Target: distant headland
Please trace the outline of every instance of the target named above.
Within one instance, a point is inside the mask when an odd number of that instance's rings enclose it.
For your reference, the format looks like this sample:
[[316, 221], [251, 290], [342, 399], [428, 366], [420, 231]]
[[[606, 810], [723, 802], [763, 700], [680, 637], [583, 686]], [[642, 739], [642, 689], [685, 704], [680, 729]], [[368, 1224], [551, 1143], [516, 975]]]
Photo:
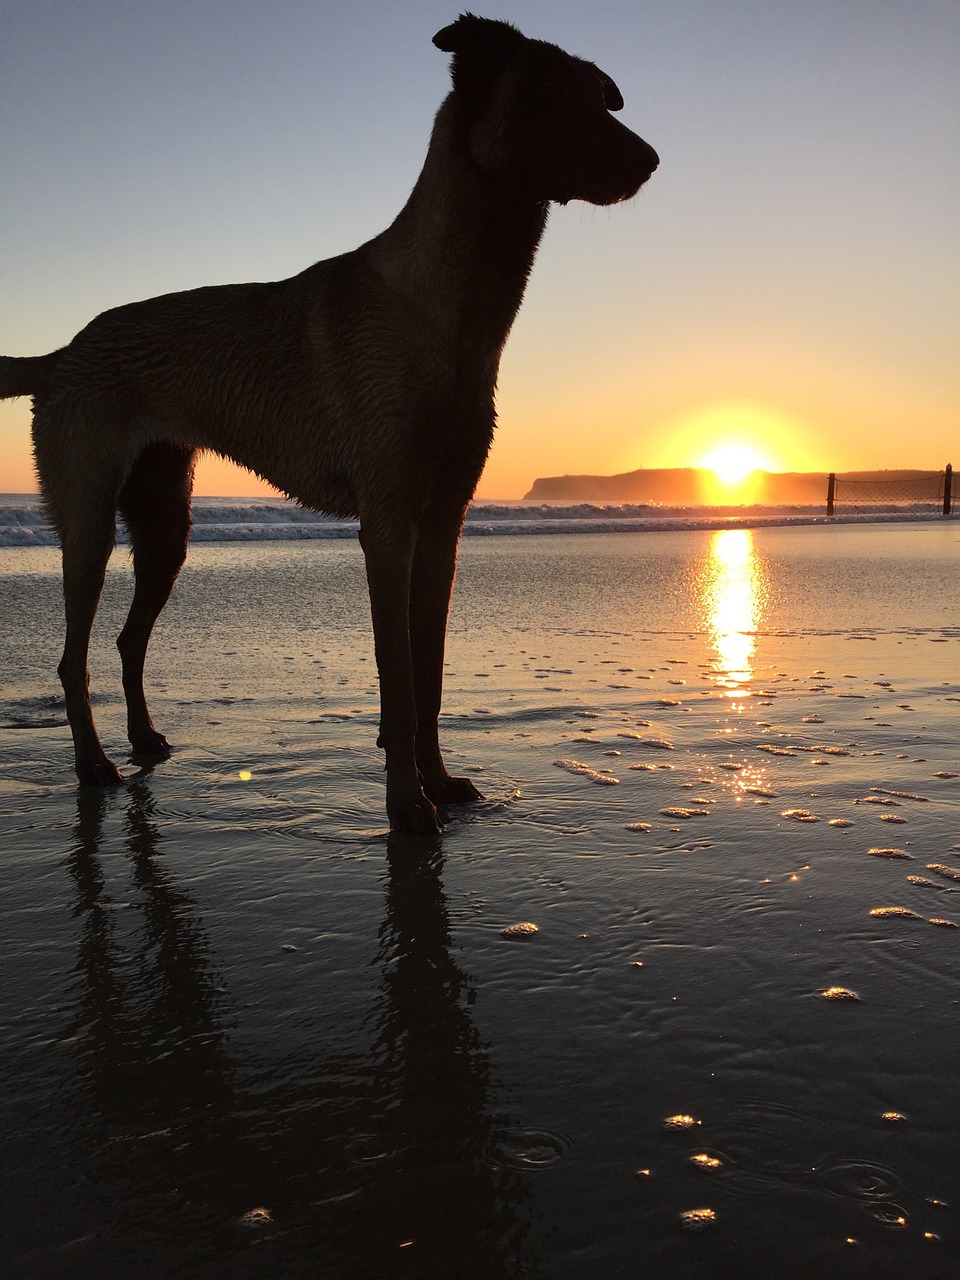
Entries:
[[[676, 506], [729, 505], [812, 505], [826, 502], [828, 483], [827, 472], [787, 473], [755, 471], [736, 484], [724, 484], [711, 471], [700, 468], [642, 469], [615, 475], [567, 475], [537, 478], [523, 499], [527, 501], [558, 501], [657, 504]], [[914, 484], [929, 479], [934, 484], [939, 472], [900, 469], [837, 473], [837, 482], [854, 481], [861, 483]]]

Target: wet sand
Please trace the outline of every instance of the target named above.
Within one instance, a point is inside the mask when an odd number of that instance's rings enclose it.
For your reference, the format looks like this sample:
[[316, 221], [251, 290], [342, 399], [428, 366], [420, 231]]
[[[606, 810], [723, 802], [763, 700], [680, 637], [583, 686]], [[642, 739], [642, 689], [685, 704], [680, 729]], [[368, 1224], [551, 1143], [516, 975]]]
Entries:
[[376, 685], [359, 556], [351, 544], [197, 548], [160, 629], [149, 667], [155, 719], [177, 745], [170, 759], [142, 773], [123, 754], [118, 662], [111, 647], [130, 587], [124, 558], [111, 570], [92, 673], [101, 731], [132, 781], [111, 795], [75, 787], [54, 675], [60, 640], [55, 553], [37, 548], [0, 553], [0, 634], [8, 672], [0, 705], [0, 829], [6, 870], [2, 922], [3, 1197], [14, 1276], [797, 1276], [949, 1277], [960, 1267], [960, 1187], [956, 1022], [960, 951], [960, 590], [956, 570], [960, 531], [944, 526], [474, 540], [465, 545], [451, 629], [443, 736], [451, 757], [488, 795], [429, 844], [386, 840], [376, 724]]

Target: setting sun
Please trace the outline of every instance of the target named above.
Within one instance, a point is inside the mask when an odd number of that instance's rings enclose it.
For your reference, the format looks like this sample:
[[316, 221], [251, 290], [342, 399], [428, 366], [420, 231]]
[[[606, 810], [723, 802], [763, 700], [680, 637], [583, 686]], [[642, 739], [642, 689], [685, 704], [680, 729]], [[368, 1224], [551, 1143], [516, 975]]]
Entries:
[[725, 484], [735, 485], [743, 480], [753, 471], [765, 469], [768, 465], [758, 452], [744, 445], [738, 444], [729, 444], [716, 449], [704, 457], [701, 465], [710, 470]]
[[665, 424], [652, 441], [643, 465], [654, 467], [694, 467], [703, 471], [717, 496], [729, 501], [732, 489], [749, 489], [753, 479], [759, 480], [761, 473], [802, 472], [827, 469], [818, 453], [811, 445], [815, 432], [808, 421], [784, 412], [773, 405], [745, 400], [730, 400], [702, 404]]

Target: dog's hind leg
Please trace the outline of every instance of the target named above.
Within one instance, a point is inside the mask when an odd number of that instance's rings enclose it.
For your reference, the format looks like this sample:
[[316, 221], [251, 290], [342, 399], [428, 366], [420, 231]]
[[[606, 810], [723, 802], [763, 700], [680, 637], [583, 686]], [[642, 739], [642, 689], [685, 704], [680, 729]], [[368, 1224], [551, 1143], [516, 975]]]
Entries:
[[74, 744], [77, 777], [82, 784], [103, 786], [120, 784], [122, 777], [104, 752], [94, 724], [89, 692], [88, 652], [91, 630], [104, 580], [106, 565], [115, 542], [115, 491], [102, 491], [94, 497], [85, 499], [83, 507], [75, 506], [69, 522], [51, 501], [49, 505], [57, 521], [61, 535], [66, 631], [65, 645], [58, 672], [64, 690], [66, 709]]
[[395, 519], [387, 520], [362, 520], [360, 540], [364, 552], [371, 607], [380, 689], [381, 717], [378, 744], [385, 750], [387, 778], [387, 810], [392, 831], [419, 834], [437, 833], [441, 826], [434, 806], [423, 791], [416, 764], [415, 745], [417, 715], [413, 681], [409, 616], [411, 575], [416, 534], [411, 520], [401, 524]]
[[445, 638], [450, 599], [455, 575], [458, 545], [466, 508], [427, 514], [421, 524], [414, 559], [411, 588], [410, 623], [413, 675], [417, 709], [416, 760], [424, 792], [434, 804], [468, 803], [483, 797], [469, 778], [451, 776], [444, 765], [439, 744], [438, 720], [441, 706]]
[[127, 709], [128, 737], [135, 753], [162, 754], [169, 748], [165, 737], [154, 726], [144, 697], [143, 674], [146, 652], [154, 624], [167, 601], [185, 559], [191, 523], [190, 508], [195, 460], [195, 450], [167, 442], [148, 446], [136, 462], [121, 491], [118, 506], [131, 537], [135, 576], [135, 593], [127, 619], [117, 641], [122, 663], [122, 677]]

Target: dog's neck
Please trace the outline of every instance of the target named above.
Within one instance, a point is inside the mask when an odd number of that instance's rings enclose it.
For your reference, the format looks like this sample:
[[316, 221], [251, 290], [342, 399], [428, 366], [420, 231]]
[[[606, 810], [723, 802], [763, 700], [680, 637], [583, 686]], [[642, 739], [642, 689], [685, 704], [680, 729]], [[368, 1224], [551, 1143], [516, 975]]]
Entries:
[[391, 226], [365, 247], [372, 263], [392, 287], [416, 299], [428, 298], [436, 322], [446, 333], [469, 334], [469, 341], [456, 343], [457, 350], [474, 350], [495, 376], [500, 353], [523, 297], [525, 286], [547, 220], [548, 204], [517, 193], [508, 184], [489, 181], [471, 157], [454, 94], [450, 94], [438, 111], [424, 167], [407, 202]]

